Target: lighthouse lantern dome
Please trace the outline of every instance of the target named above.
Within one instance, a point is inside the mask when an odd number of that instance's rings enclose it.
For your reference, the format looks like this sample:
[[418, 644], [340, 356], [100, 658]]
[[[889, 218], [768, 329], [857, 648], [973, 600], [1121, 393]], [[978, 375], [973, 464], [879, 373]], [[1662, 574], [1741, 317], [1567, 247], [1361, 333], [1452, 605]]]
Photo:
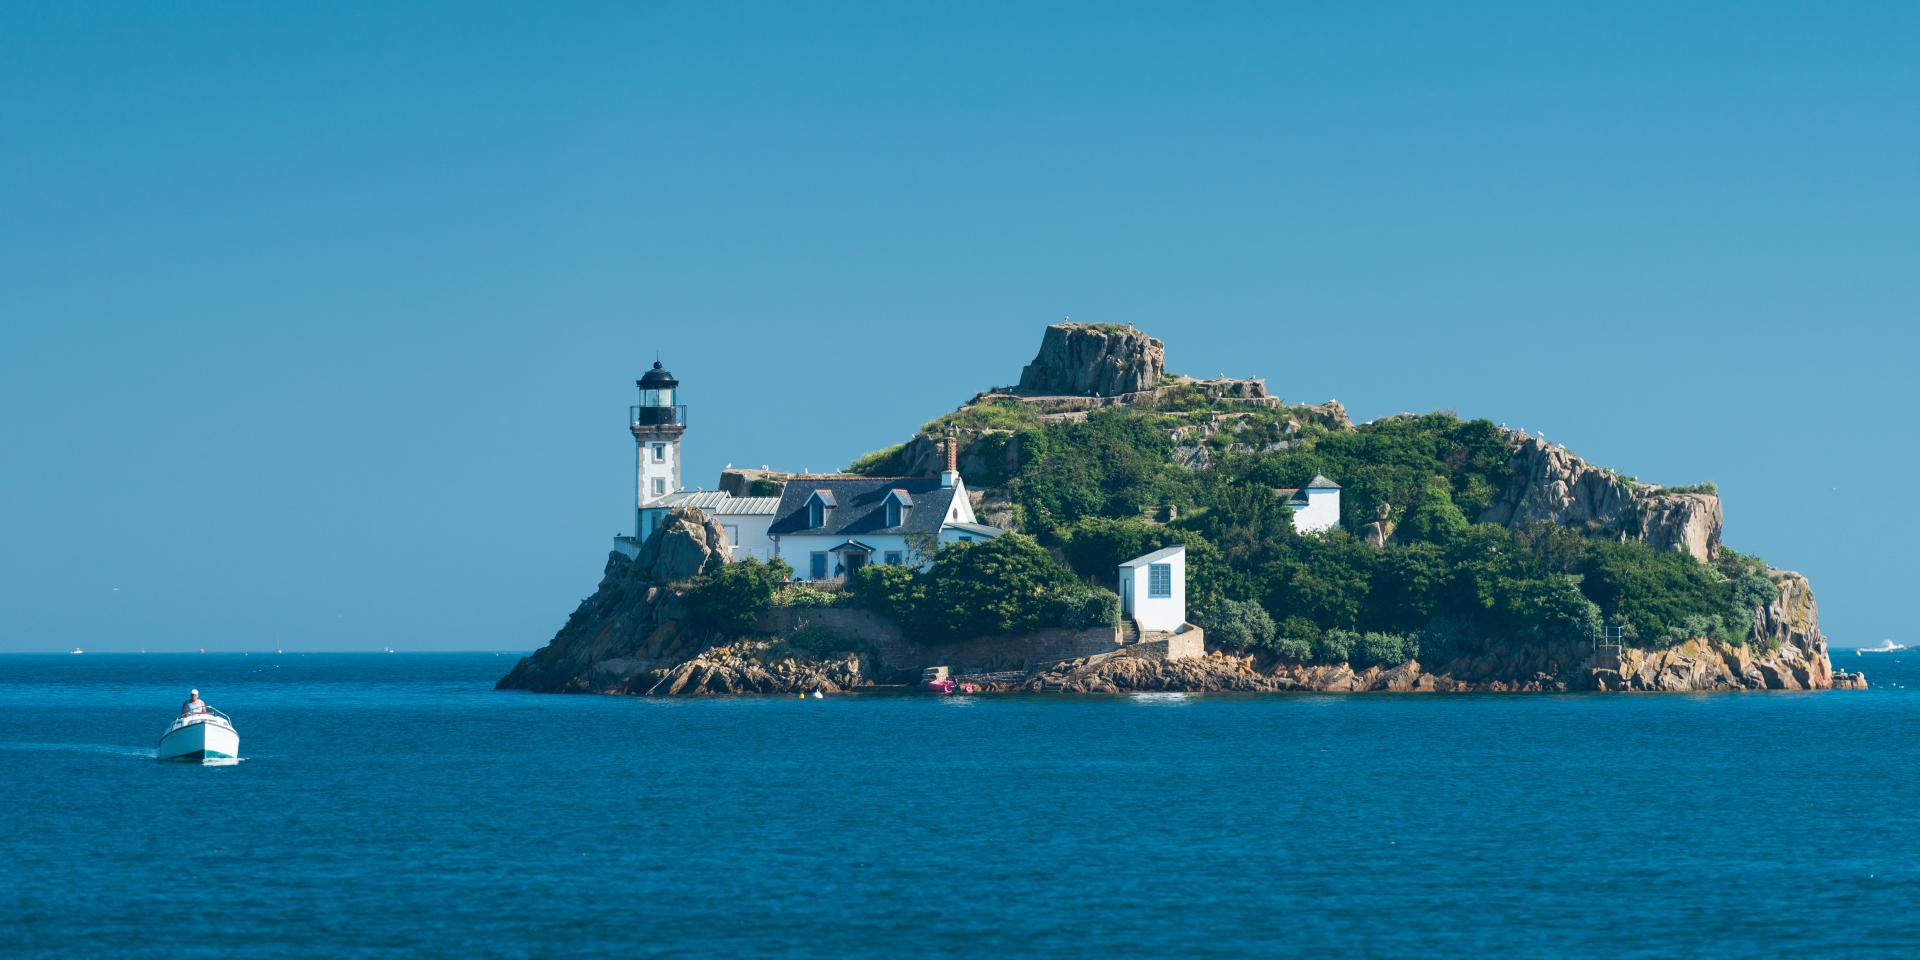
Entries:
[[665, 370], [659, 361], [655, 361], [652, 367], [637, 382], [640, 392], [640, 405], [646, 407], [672, 407], [675, 402], [674, 396], [679, 383], [669, 371]]

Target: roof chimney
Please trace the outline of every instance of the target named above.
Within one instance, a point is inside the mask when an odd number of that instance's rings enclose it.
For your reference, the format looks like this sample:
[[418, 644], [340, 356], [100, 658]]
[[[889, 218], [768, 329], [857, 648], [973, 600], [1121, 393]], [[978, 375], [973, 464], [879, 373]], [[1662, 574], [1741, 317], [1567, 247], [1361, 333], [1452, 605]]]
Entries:
[[944, 441], [946, 460], [946, 469], [940, 476], [940, 487], [945, 488], [951, 488], [957, 485], [959, 475], [957, 469], [957, 443], [953, 434], [950, 430]]

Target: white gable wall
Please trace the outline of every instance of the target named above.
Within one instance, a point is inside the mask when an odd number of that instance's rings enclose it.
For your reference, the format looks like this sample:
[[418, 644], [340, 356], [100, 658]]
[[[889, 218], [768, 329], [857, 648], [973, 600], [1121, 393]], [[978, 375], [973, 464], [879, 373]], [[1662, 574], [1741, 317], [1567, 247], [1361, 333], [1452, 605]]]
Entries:
[[1304, 492], [1308, 502], [1303, 506], [1295, 506], [1294, 521], [1295, 529], [1300, 532], [1316, 532], [1330, 529], [1338, 525], [1340, 520], [1340, 489], [1311, 489]]
[[[1119, 568], [1119, 591], [1122, 601], [1122, 615], [1134, 619], [1144, 631], [1177, 632], [1186, 622], [1185, 591], [1185, 549], [1177, 549], [1170, 557], [1150, 563], [1130, 563]], [[1162, 564], [1170, 567], [1171, 583], [1170, 597], [1153, 597], [1151, 593], [1151, 569]]]

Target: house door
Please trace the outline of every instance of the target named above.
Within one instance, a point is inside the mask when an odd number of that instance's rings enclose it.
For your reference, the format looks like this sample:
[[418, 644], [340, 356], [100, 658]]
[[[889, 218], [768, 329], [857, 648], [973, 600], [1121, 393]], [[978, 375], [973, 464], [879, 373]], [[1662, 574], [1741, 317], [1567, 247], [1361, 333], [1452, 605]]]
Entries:
[[852, 577], [855, 573], [866, 565], [869, 558], [869, 554], [857, 551], [847, 551], [844, 555], [844, 562], [845, 572], [848, 577]]
[[1122, 613], [1127, 616], [1132, 616], [1134, 612], [1133, 587], [1133, 577], [1124, 577], [1120, 580]]

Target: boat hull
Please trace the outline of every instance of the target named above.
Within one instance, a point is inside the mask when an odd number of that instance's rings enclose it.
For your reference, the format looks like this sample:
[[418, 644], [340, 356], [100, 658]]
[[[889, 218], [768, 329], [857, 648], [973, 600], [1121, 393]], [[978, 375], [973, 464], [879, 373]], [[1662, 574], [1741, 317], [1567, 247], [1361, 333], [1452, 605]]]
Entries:
[[195, 719], [170, 729], [162, 738], [156, 753], [158, 760], [202, 761], [234, 759], [238, 757], [238, 734], [230, 725], [214, 719]]

